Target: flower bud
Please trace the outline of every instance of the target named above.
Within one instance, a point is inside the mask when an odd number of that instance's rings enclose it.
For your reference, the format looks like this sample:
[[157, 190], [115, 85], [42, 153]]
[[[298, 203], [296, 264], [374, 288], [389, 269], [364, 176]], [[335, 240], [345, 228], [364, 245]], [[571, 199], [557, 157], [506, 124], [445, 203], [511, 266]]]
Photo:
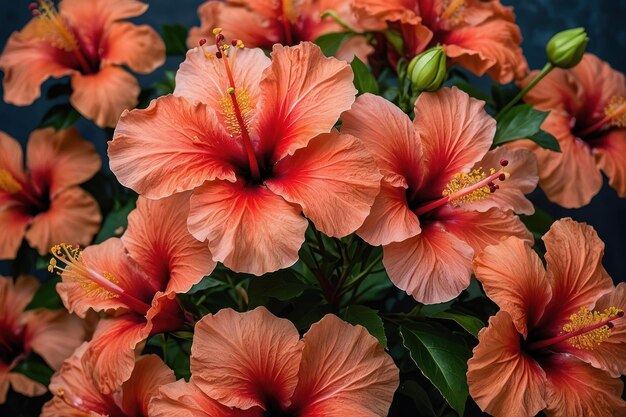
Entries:
[[446, 76], [446, 55], [442, 47], [435, 47], [421, 53], [413, 58], [408, 65], [407, 74], [412, 84], [414, 90], [419, 91], [434, 91], [440, 88]]
[[546, 49], [548, 61], [558, 68], [571, 68], [577, 65], [582, 59], [585, 52], [586, 46], [589, 40], [584, 28], [580, 27], [560, 32], [553, 36], [547, 45]]

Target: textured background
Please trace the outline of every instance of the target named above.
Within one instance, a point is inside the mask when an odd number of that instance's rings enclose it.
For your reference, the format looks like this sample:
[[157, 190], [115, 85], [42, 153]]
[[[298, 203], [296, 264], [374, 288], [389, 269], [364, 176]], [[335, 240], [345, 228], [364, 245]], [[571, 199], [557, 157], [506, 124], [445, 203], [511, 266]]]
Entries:
[[[523, 46], [531, 67], [540, 68], [545, 61], [544, 46], [552, 34], [562, 29], [578, 26], [585, 26], [591, 38], [588, 50], [610, 62], [612, 66], [622, 72], [626, 71], [626, 29], [622, 22], [626, 12], [626, 0], [504, 0], [504, 4], [514, 5], [525, 40]], [[626, 281], [626, 200], [619, 199], [613, 190], [605, 186], [600, 194], [594, 198], [589, 206], [575, 210], [566, 210], [549, 203], [539, 191], [531, 196], [537, 204], [558, 218], [567, 216], [592, 224], [606, 244], [605, 266], [616, 281]], [[203, 2], [199, 0], [160, 0], [148, 2], [151, 6], [147, 13], [136, 20], [142, 23], [147, 23], [158, 29], [165, 23], [178, 23], [188, 26], [197, 24], [196, 8]], [[19, 108], [0, 102], [0, 129], [24, 143], [30, 131], [35, 128], [50, 105], [50, 101], [40, 100], [29, 107]], [[29, 19], [28, 0], [3, 0], [0, 5], [0, 43], [4, 45], [12, 31], [21, 28]], [[106, 146], [104, 135], [89, 122], [81, 121], [79, 127], [84, 136], [95, 143], [101, 153], [105, 154]], [[175, 70], [180, 62], [178, 58], [170, 58], [164, 68], [149, 76], [139, 78], [143, 85], [159, 79], [165, 69]]]

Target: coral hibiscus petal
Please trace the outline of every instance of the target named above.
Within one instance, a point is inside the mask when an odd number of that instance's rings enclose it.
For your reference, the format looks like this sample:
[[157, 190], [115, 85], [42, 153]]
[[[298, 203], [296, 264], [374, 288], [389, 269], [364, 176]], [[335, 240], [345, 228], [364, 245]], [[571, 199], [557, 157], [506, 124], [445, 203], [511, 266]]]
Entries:
[[14, 205], [9, 205], [0, 209], [0, 227], [3, 231], [0, 235], [0, 259], [11, 259], [15, 258], [23, 239], [27, 228], [32, 218], [30, 215], [25, 214], [22, 207]]
[[383, 262], [392, 282], [398, 287], [414, 297], [417, 301], [428, 304], [445, 302], [455, 297], [470, 284], [471, 262], [474, 252], [470, 246], [452, 234], [445, 231], [441, 225], [437, 223], [423, 226], [421, 234], [401, 242], [393, 243], [383, 247], [384, 251]]
[[8, 374], [8, 380], [14, 391], [28, 397], [32, 397], [41, 396], [47, 392], [46, 386], [42, 384], [31, 379], [25, 375], [16, 372], [12, 372]]
[[[64, 0], [59, 5], [59, 9], [61, 13], [75, 23], [78, 27], [91, 26], [91, 30], [96, 31], [101, 29], [116, 21], [138, 16], [142, 14], [148, 9], [148, 5], [142, 2], [135, 0], [93, 0], [86, 2], [83, 0]], [[87, 27], [83, 28], [87, 31]]]
[[25, 234], [26, 239], [31, 247], [36, 248], [41, 255], [45, 256], [54, 245], [63, 242], [74, 244], [85, 245], [90, 243], [94, 235], [98, 232], [102, 219], [98, 203], [90, 194], [78, 187], [71, 187], [56, 195], [52, 200], [48, 210], [36, 215]]
[[259, 137], [261, 152], [273, 163], [303, 147], [318, 134], [330, 132], [342, 112], [349, 109], [355, 100], [356, 90], [352, 84], [353, 74], [349, 64], [334, 58], [325, 57], [319, 47], [309, 42], [304, 42], [294, 47], [274, 46], [272, 53], [272, 62], [263, 75], [260, 87], [262, 92], [261, 103], [261, 111], [256, 122], [256, 130]]
[[148, 406], [151, 399], [157, 395], [160, 387], [177, 381], [173, 371], [164, 363], [162, 359], [155, 355], [146, 355], [139, 358], [136, 362], [130, 378], [122, 385], [121, 390], [122, 402], [121, 407], [127, 416], [148, 416]]
[[509, 237], [498, 245], [488, 246], [474, 258], [474, 271], [476, 276], [481, 283], [486, 294], [492, 300], [504, 311], [510, 315], [519, 333], [527, 337], [529, 328], [535, 327], [539, 322], [551, 297], [551, 292], [543, 265], [539, 257], [526, 242], [516, 237]]
[[486, 154], [490, 147], [495, 133], [496, 121], [484, 111], [485, 103], [470, 97], [468, 94], [454, 87], [451, 89], [445, 88], [435, 93], [424, 93], [420, 95], [415, 105], [415, 115], [414, 124], [421, 138], [425, 162], [428, 168], [429, 182], [429, 189], [442, 190], [454, 174], [467, 171]]
[[292, 203], [300, 205], [304, 214], [313, 221], [317, 229], [330, 236], [343, 237], [355, 231], [363, 222], [369, 213], [374, 200], [380, 189], [380, 177], [374, 161], [363, 145], [353, 136], [335, 133], [321, 135], [310, 141], [307, 147], [297, 150], [294, 154], [283, 159], [276, 164], [273, 170], [274, 176], [266, 181], [266, 186], [272, 191]]
[[593, 152], [598, 166], [608, 176], [610, 186], [614, 188], [620, 197], [626, 198], [626, 130], [621, 129], [612, 131], [599, 139], [594, 145]]
[[183, 293], [187, 291], [203, 277], [211, 272], [216, 264], [205, 244], [195, 239], [189, 232], [187, 226], [190, 192], [181, 193], [159, 200], [149, 200], [139, 196], [137, 203], [137, 208], [128, 215], [128, 229], [121, 238], [130, 255], [147, 275], [162, 280], [162, 288], [167, 292]]
[[205, 181], [217, 178], [235, 181], [234, 163], [238, 161], [245, 164], [247, 160], [240, 142], [233, 140], [219, 123], [214, 112], [204, 104], [193, 105], [184, 98], [171, 96], [166, 96], [153, 101], [147, 109], [128, 112], [122, 116], [116, 130], [113, 141], [108, 144], [111, 169], [122, 184], [131, 188], [148, 198], [160, 198], [198, 187]]
[[544, 399], [546, 375], [538, 363], [521, 351], [520, 342], [520, 336], [508, 312], [500, 311], [495, 316], [490, 318], [488, 327], [481, 330], [478, 336], [479, 344], [473, 351], [473, 356], [468, 362], [468, 368], [467, 377], [470, 394], [483, 411], [487, 412], [495, 417], [515, 416], [522, 417], [533, 417], [547, 405]]
[[229, 268], [238, 272], [245, 272], [259, 275], [290, 266], [297, 261], [299, 249], [304, 241], [304, 235], [308, 222], [300, 213], [300, 208], [292, 205], [263, 186], [246, 186], [242, 180], [235, 183], [220, 181], [207, 182], [195, 190], [191, 198], [188, 225], [190, 231], [198, 240], [207, 241], [214, 260], [222, 262]]
[[12, 279], [0, 276], [0, 317], [8, 323], [16, 323], [19, 317], [30, 302], [39, 287], [38, 281], [33, 276], [21, 275], [14, 284]]
[[192, 382], [208, 396], [227, 406], [243, 409], [248, 409], [256, 406], [265, 407], [268, 401], [275, 401], [279, 407], [287, 408], [298, 381], [298, 369], [302, 353], [302, 346], [297, 329], [288, 320], [275, 317], [263, 307], [259, 307], [252, 311], [244, 313], [238, 313], [230, 309], [224, 309], [214, 315], [207, 315], [196, 324], [191, 360]]
[[399, 384], [399, 372], [390, 356], [386, 353], [375, 338], [363, 327], [350, 325], [333, 315], [328, 315], [312, 326], [304, 337], [304, 346], [298, 378], [298, 384], [294, 394], [293, 407], [299, 410], [298, 416], [307, 417], [340, 417], [345, 416], [382, 417], [387, 415], [395, 391]]
[[138, 98], [140, 91], [140, 87], [136, 79], [124, 69], [116, 66], [105, 66], [96, 73], [87, 75], [76, 73], [72, 75], [71, 82], [73, 90], [70, 101], [77, 111], [87, 118], [94, 121], [99, 127], [115, 127], [121, 114], [124, 110], [134, 108], [138, 103]]
[[102, 42], [102, 54], [101, 54], [103, 65], [126, 65], [134, 72], [143, 74], [147, 74], [159, 67], [165, 62], [165, 44], [155, 30], [149, 26], [145, 25], [138, 26], [128, 22], [119, 22], [113, 24], [108, 30]]
[[[23, 162], [23, 155], [22, 148], [19, 142], [0, 130], [0, 168], [8, 171], [13, 176], [20, 180], [24, 179]], [[0, 189], [0, 202], [4, 193]]]
[[548, 382], [546, 388], [547, 415], [551, 417], [567, 417], [572, 416], [601, 417], [612, 416], [616, 417], [626, 415], [626, 402], [621, 399], [624, 384], [617, 378], [612, 378], [606, 373], [570, 356], [562, 355], [553, 355], [543, 366], [545, 370]]

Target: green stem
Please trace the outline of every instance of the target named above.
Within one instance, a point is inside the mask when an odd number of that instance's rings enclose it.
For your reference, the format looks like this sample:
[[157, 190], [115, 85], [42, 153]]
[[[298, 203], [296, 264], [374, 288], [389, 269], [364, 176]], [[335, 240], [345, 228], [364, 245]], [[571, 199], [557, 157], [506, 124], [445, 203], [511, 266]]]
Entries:
[[496, 120], [497, 119], [504, 114], [509, 110], [517, 103], [524, 98], [526, 94], [530, 91], [549, 73], [554, 69], [554, 65], [552, 63], [548, 62], [532, 81], [523, 89], [504, 107], [500, 110], [496, 116]]
[[360, 33], [355, 29], [353, 28], [338, 15], [334, 10], [330, 9], [328, 9], [321, 13], [320, 18], [323, 19], [327, 17], [331, 18], [337, 23], [345, 29], [350, 32], [357, 34]]

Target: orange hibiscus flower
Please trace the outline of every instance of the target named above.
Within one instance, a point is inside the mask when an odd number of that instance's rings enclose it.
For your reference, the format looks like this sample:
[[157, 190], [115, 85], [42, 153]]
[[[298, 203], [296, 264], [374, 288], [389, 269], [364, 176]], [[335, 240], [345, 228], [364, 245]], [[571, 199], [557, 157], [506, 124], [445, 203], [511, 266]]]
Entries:
[[474, 261], [476, 277], [482, 282], [486, 294], [500, 307], [500, 311], [479, 334], [479, 342], [468, 364], [468, 379], [470, 394], [483, 410], [495, 416], [533, 416], [543, 409], [549, 417], [582, 416], [597, 417], [626, 415], [626, 402], [621, 399], [623, 384], [617, 377], [626, 373], [626, 322], [623, 318], [626, 305], [626, 283], [615, 287], [601, 264], [604, 246], [591, 226], [564, 219], [554, 223], [543, 239], [547, 248], [545, 269], [540, 259], [527, 243], [513, 236], [498, 245], [488, 247]]
[[40, 96], [40, 85], [50, 77], [58, 78], [71, 75], [72, 94], [69, 102], [85, 117], [94, 121], [97, 125], [113, 127], [124, 109], [136, 107], [140, 90], [137, 80], [121, 67], [126, 66], [135, 72], [143, 74], [150, 73], [165, 62], [165, 46], [157, 33], [147, 25], [138, 26], [120, 20], [142, 15], [149, 6], [136, 0], [61, 0], [58, 12], [52, 0], [39, 0], [31, 5], [33, 19], [20, 31], [11, 36], [0, 58], [0, 69], [5, 72], [4, 81], [4, 101], [21, 106], [29, 105]]
[[535, 160], [531, 152], [519, 149], [498, 148], [490, 152], [496, 123], [483, 109], [484, 103], [455, 88], [445, 88], [436, 93], [422, 93], [415, 104], [415, 118], [413, 122], [396, 106], [380, 97], [368, 94], [359, 97], [351, 110], [343, 114], [341, 132], [357, 136], [374, 156], [384, 176], [380, 192], [367, 219], [357, 233], [371, 245], [383, 245], [383, 262], [392, 281], [420, 302], [437, 303], [452, 299], [470, 284], [472, 256], [488, 245], [512, 235], [531, 241], [532, 237], [514, 212], [531, 214], [534, 206], [523, 196], [535, 188], [537, 181]]
[[[191, 28], [187, 42], [190, 48], [197, 46], [200, 39], [210, 37], [212, 29], [216, 27], [224, 28], [224, 35], [229, 38], [237, 36], [249, 46], [271, 49], [274, 44], [295, 45], [302, 41], [313, 41], [323, 34], [344, 32], [346, 29], [330, 17], [322, 18], [322, 13], [330, 9], [354, 29], [359, 29], [359, 25], [352, 11], [351, 2], [346, 0], [298, 0], [264, 1], [236, 0], [218, 1], [210, 0], [199, 7], [198, 12], [202, 26]], [[353, 36], [340, 46], [335, 55], [340, 59], [350, 61], [355, 54], [364, 62], [372, 49], [364, 36]], [[237, 33], [228, 31], [228, 28], [237, 28]]]
[[[63, 280], [57, 286], [57, 290], [68, 310], [84, 318], [90, 309], [111, 314], [99, 321], [92, 339], [82, 357], [83, 366], [93, 377], [94, 383], [103, 393], [111, 393], [130, 377], [135, 361], [135, 350], [140, 350], [142, 343], [152, 334], [179, 329], [187, 319], [176, 298], [176, 293], [184, 293], [216, 267], [206, 246], [194, 239], [188, 232], [186, 223], [189, 195], [182, 194], [166, 199], [154, 201], [139, 198], [136, 210], [129, 215], [128, 228], [121, 239], [111, 238], [100, 244], [87, 247], [82, 252], [71, 246], [63, 244], [53, 248], [50, 270], [58, 270]], [[67, 266], [59, 266], [57, 259]]]
[[302, 213], [327, 235], [340, 237], [353, 233], [363, 222], [379, 190], [380, 175], [373, 160], [363, 145], [355, 137], [335, 132], [333, 127], [341, 113], [353, 104], [356, 92], [352, 83], [353, 74], [348, 64], [333, 58], [326, 58], [317, 46], [307, 42], [295, 47], [274, 46], [271, 62], [260, 49], [242, 49], [241, 41], [224, 45], [222, 35], [216, 30], [219, 49], [202, 47], [189, 51], [177, 74], [175, 94], [154, 100], [147, 109], [127, 112], [121, 118], [109, 148], [110, 166], [121, 183], [150, 198], [159, 198], [192, 189], [188, 228], [199, 241], [207, 241], [215, 260], [238, 272], [246, 272], [258, 275], [289, 266], [296, 262], [308, 223]]
[[160, 394], [150, 405], [150, 415], [154, 417], [185, 415], [219, 417], [260, 417], [266, 415], [287, 415], [295, 417], [334, 416], [344, 415], [370, 417], [386, 416], [399, 380], [398, 369], [377, 341], [365, 328], [348, 324], [333, 315], [327, 315], [311, 327], [302, 340], [295, 326], [287, 320], [275, 317], [262, 306], [248, 313], [238, 313], [227, 308], [215, 314], [206, 316], [197, 323], [192, 346], [191, 367], [192, 376], [188, 384], [183, 380], [161, 388]]
[[0, 404], [4, 403], [10, 386], [16, 391], [26, 396], [37, 396], [46, 393], [46, 387], [14, 370], [32, 351], [40, 356], [52, 369], [58, 369], [63, 361], [84, 341], [86, 334], [85, 328], [82, 323], [77, 317], [69, 315], [65, 310], [49, 310], [41, 309], [25, 311], [25, 307], [29, 304], [38, 288], [39, 284], [35, 278], [28, 276], [20, 276], [14, 284], [12, 279], [0, 276]]
[[88, 244], [98, 230], [102, 219], [98, 204], [94, 198], [77, 185], [90, 179], [100, 169], [101, 161], [93, 145], [81, 138], [77, 130], [73, 129], [56, 132], [52, 128], [33, 131], [28, 141], [26, 171], [23, 166], [23, 155], [20, 143], [0, 131], [0, 226], [4, 231], [0, 236], [0, 259], [14, 259], [23, 239], [44, 256], [57, 241], [68, 241], [80, 244]]
[[41, 417], [80, 416], [135, 417], [148, 417], [148, 405], [152, 398], [158, 394], [159, 387], [176, 381], [173, 371], [168, 368], [157, 355], [148, 355], [138, 358], [129, 379], [121, 385], [118, 390], [110, 394], [102, 394], [93, 384], [91, 376], [83, 365], [82, 359], [88, 347], [84, 344], [68, 359], [64, 362], [59, 370], [53, 377], [49, 387], [54, 397], [44, 405]]
[[[552, 152], [539, 147], [526, 140], [523, 145], [533, 150], [538, 158], [539, 165], [540, 185], [550, 200], [564, 207], [577, 208], [586, 205], [599, 191], [603, 182], [600, 169], [608, 176], [610, 185], [615, 189], [620, 197], [626, 197], [626, 85], [623, 74], [614, 70], [605, 62], [591, 54], [586, 54], [578, 65], [570, 70], [556, 69], [549, 74], [525, 97], [525, 101], [534, 105], [539, 109], [551, 112], [541, 128], [556, 136], [561, 148], [561, 153]], [[527, 85], [537, 72], [533, 73], [520, 84]]]
[[514, 15], [511, 8], [502, 6], [499, 0], [488, 1], [470, 0], [353, 0], [353, 5], [358, 14], [370, 24], [377, 21], [377, 30], [394, 29], [400, 32], [405, 42], [405, 57], [410, 58], [433, 46], [442, 45], [451, 61], [480, 76], [486, 73], [499, 83], [508, 83], [516, 77], [524, 76], [528, 72], [527, 64], [520, 47], [522, 39], [519, 28], [514, 22]]

